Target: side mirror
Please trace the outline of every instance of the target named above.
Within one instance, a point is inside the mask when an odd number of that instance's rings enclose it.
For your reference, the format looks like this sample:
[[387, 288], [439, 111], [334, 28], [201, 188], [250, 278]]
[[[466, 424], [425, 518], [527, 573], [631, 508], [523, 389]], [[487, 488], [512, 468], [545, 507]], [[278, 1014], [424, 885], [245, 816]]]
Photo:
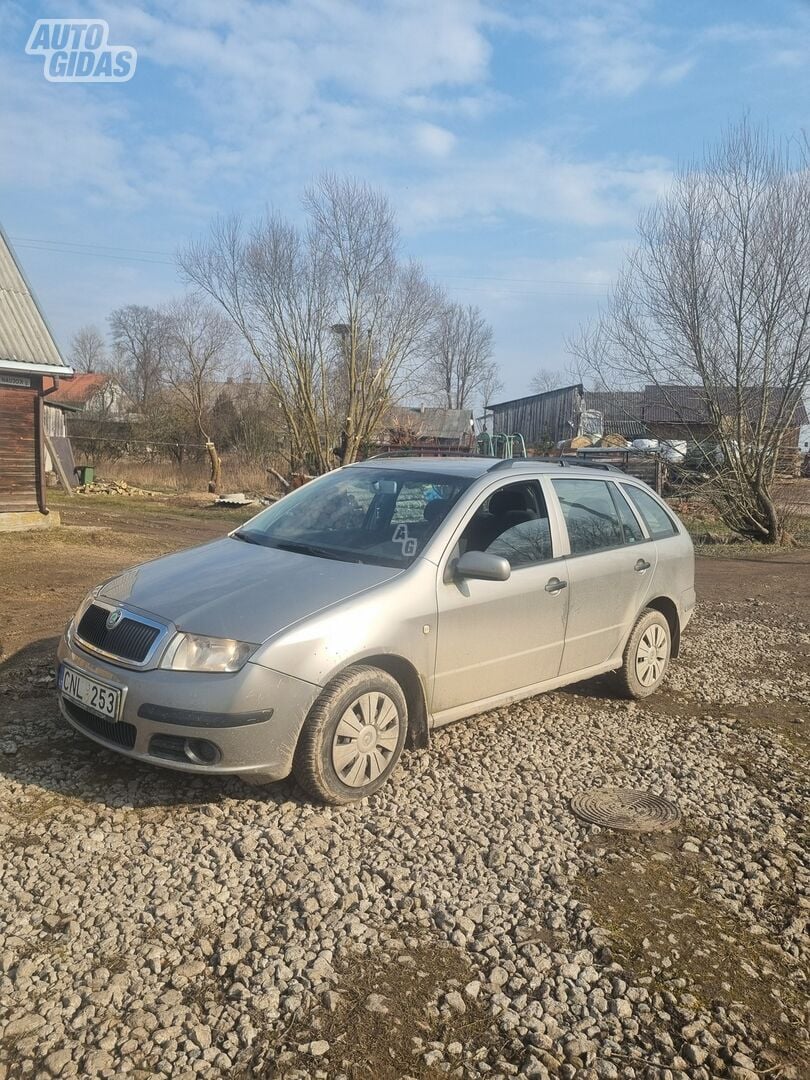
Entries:
[[507, 581], [511, 574], [511, 565], [507, 559], [490, 553], [478, 551], [468, 551], [458, 559], [455, 565], [455, 573], [456, 577], [497, 581]]

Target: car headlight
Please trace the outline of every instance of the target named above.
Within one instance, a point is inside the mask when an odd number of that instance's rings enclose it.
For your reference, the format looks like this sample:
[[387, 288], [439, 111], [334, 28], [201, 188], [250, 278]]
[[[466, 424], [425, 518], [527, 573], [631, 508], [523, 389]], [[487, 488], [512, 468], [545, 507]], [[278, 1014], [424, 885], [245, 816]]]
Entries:
[[161, 667], [176, 670], [232, 673], [240, 670], [257, 646], [253, 644], [232, 639], [211, 637], [180, 632], [172, 641], [161, 663]]

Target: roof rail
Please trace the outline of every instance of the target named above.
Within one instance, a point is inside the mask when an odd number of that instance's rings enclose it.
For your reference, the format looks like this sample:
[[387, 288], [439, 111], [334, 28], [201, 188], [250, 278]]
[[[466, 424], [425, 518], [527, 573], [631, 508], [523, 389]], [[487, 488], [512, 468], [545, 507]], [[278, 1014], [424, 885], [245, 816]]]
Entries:
[[559, 461], [560, 467], [582, 467], [622, 473], [624, 471], [608, 463], [591, 461], [570, 455], [561, 455]]
[[[555, 462], [561, 467], [581, 467], [622, 473], [624, 471], [608, 463], [594, 462], [568, 455], [562, 455]], [[488, 473], [509, 468], [516, 464], [553, 464], [555, 459], [543, 458], [507, 458], [499, 460], [487, 469]]]
[[470, 451], [457, 450], [453, 449], [448, 450], [438, 449], [421, 450], [419, 449], [405, 449], [401, 450], [394, 450], [381, 452], [376, 454], [370, 455], [363, 460], [367, 461], [372, 460], [389, 458], [412, 457], [452, 457], [465, 458], [477, 456]]
[[512, 457], [500, 459], [486, 470], [489, 473], [499, 470], [509, 468], [516, 464], [526, 464], [537, 460], [535, 459], [520, 457]]

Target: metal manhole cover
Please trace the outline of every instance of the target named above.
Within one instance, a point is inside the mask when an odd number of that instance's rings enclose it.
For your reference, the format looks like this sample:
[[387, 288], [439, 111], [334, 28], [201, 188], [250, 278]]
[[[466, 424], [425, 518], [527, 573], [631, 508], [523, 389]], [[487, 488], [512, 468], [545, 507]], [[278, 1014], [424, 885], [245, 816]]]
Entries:
[[618, 788], [598, 788], [575, 796], [571, 801], [571, 808], [576, 816], [590, 823], [619, 830], [645, 832], [669, 829], [680, 822], [682, 816], [676, 805], [661, 797], [647, 792]]

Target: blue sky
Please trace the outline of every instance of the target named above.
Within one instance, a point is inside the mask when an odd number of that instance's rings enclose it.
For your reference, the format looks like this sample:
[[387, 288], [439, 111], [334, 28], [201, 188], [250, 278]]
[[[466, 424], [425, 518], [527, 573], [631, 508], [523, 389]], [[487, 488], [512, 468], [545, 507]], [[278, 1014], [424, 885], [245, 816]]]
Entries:
[[[296, 216], [303, 187], [323, 169], [353, 174], [385, 189], [399, 212], [404, 250], [420, 259], [453, 299], [479, 305], [492, 324], [507, 397], [523, 393], [536, 370], [566, 367], [565, 341], [603, 302], [641, 210], [665, 190], [676, 165], [693, 157], [743, 113], [787, 136], [801, 133], [810, 99], [810, 5], [805, 2], [709, 2], [413, 0], [176, 0], [172, 2], [37, 4], [6, 0], [0, 7], [0, 215], [62, 345], [86, 322], [104, 327], [109, 310], [125, 303], [158, 303], [181, 292], [171, 254], [222, 212], [258, 215], [268, 206]], [[106, 18], [112, 43], [134, 45], [139, 55], [135, 77], [122, 85], [48, 84], [41, 59], [24, 53], [35, 18], [65, 16]]]

